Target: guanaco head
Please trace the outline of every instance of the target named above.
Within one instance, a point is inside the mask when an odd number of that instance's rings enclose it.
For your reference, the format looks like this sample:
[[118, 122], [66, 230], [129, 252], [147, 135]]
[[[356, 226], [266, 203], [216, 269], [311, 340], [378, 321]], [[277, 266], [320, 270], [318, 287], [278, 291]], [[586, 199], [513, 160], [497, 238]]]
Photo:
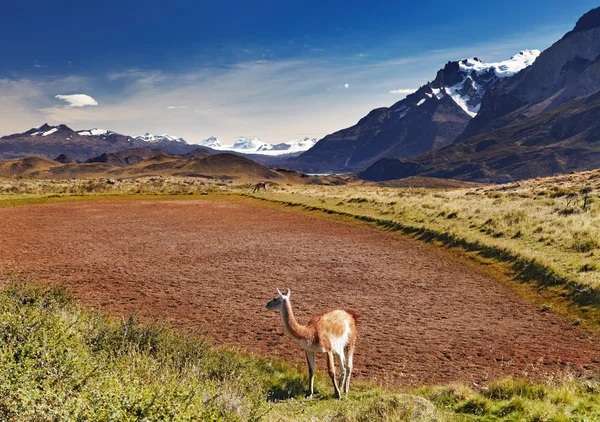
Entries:
[[277, 291], [278, 295], [267, 303], [266, 307], [268, 310], [272, 310], [279, 311], [283, 308], [283, 305], [285, 300], [289, 300], [290, 295], [291, 291], [288, 287], [286, 294], [284, 295], [278, 288]]

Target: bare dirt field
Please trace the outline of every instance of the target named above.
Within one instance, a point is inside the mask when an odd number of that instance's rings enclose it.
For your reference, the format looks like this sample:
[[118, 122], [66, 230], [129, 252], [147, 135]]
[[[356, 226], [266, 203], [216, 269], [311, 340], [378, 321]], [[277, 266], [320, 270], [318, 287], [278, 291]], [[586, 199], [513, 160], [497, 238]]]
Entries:
[[[280, 316], [265, 309], [266, 302], [273, 297], [276, 287], [292, 289], [292, 303], [299, 321], [306, 321], [309, 315], [341, 306], [359, 311], [359, 337], [354, 367], [358, 377], [409, 386], [460, 381], [481, 383], [502, 375], [538, 377], [566, 372], [584, 376], [600, 370], [600, 339], [565, 319], [519, 298], [510, 288], [471, 266], [455, 261], [452, 255], [390, 233], [275, 209], [249, 200], [162, 200], [92, 201], [0, 208], [0, 275], [24, 274], [35, 280], [67, 284], [82, 302], [120, 316], [135, 313], [149, 317], [166, 318], [181, 327], [207, 331], [217, 344], [231, 344], [257, 353], [290, 360], [304, 361], [301, 349], [283, 332]], [[318, 358], [317, 367], [324, 368], [324, 358]]]

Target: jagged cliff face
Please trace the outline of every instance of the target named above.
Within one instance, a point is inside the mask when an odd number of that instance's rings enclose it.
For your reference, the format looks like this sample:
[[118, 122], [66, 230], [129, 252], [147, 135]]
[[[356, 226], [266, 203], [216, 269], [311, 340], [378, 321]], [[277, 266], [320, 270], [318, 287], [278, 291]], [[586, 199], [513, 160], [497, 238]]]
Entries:
[[483, 96], [480, 111], [453, 145], [436, 151], [427, 152], [407, 160], [380, 160], [360, 174], [366, 179], [387, 180], [416, 175], [422, 175], [488, 182], [501, 182], [568, 172], [588, 170], [600, 167], [600, 7], [583, 16], [573, 30], [541, 54], [535, 63], [521, 72], [490, 89]]
[[600, 89], [600, 7], [589, 12], [578, 21], [575, 28], [541, 54], [533, 65], [484, 94], [480, 111], [470, 123], [458, 140], [481, 134], [534, 116], [545, 111], [551, 110], [569, 101], [594, 93]]
[[497, 63], [484, 63], [476, 58], [450, 62], [438, 72], [435, 79], [404, 99], [389, 107], [374, 110], [352, 127], [339, 131], [324, 138], [308, 151], [301, 155], [293, 165], [308, 171], [348, 171], [366, 167], [382, 157], [404, 158], [449, 145], [463, 132], [471, 118], [478, 113], [485, 92], [534, 62], [540, 51], [535, 50], [520, 53], [509, 60]]

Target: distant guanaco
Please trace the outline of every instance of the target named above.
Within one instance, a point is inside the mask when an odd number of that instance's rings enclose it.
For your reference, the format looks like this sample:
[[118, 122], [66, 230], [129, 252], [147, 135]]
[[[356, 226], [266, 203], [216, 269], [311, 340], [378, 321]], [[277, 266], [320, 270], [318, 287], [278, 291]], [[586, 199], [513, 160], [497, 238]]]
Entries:
[[[284, 330], [296, 340], [305, 351], [309, 370], [309, 391], [308, 398], [312, 397], [314, 390], [314, 358], [316, 352], [327, 354], [327, 367], [338, 399], [342, 398], [340, 387], [347, 395], [350, 384], [350, 378], [353, 367], [353, 357], [357, 336], [357, 315], [355, 311], [339, 309], [313, 316], [306, 325], [299, 324], [295, 319], [290, 301], [290, 288], [285, 295], [277, 288], [278, 295], [266, 304], [267, 309], [280, 311], [282, 315]], [[334, 354], [337, 359], [340, 367], [340, 379], [338, 384], [335, 371]]]
[[266, 189], [267, 183], [265, 182], [259, 182], [254, 186], [253, 193], [260, 192], [260, 189], [263, 189], [266, 193]]

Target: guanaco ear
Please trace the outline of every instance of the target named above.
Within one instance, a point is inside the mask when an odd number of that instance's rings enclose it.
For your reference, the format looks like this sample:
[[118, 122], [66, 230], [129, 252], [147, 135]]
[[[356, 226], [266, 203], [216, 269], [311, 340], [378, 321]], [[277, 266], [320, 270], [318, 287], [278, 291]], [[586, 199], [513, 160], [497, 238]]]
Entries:
[[288, 288], [285, 296], [289, 298], [291, 292], [292, 291]]
[[277, 288], [277, 292], [279, 296], [283, 296], [282, 292]]

